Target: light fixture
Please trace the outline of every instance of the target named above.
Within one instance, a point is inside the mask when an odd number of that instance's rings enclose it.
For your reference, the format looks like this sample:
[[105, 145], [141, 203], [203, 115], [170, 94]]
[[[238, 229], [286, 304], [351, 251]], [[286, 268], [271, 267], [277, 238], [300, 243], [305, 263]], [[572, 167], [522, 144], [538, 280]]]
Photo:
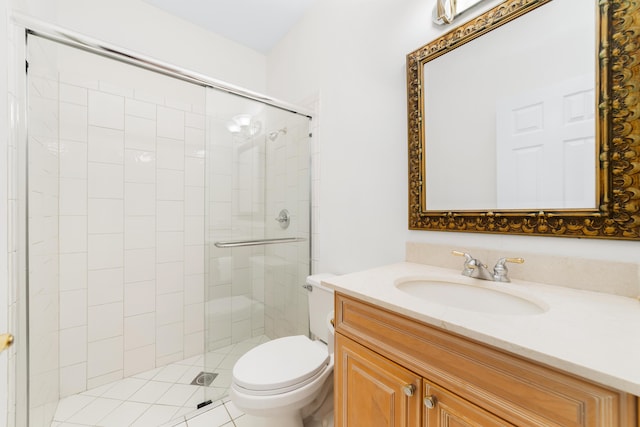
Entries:
[[439, 25], [451, 24], [458, 16], [474, 8], [486, 0], [436, 0], [436, 4], [433, 10], [432, 17], [433, 22]]
[[253, 119], [252, 115], [246, 114], [241, 114], [233, 117], [227, 124], [227, 128], [232, 135], [237, 136], [244, 139], [248, 139], [260, 133], [262, 126], [260, 121]]
[[434, 12], [437, 17], [434, 21], [438, 23], [447, 24], [452, 23], [454, 18], [456, 14], [456, 0], [437, 0], [436, 5]]

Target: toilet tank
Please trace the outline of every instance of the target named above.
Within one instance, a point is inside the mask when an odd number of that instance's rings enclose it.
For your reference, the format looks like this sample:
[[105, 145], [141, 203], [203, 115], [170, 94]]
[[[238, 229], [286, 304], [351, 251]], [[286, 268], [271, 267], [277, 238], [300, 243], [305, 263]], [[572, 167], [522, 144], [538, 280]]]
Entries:
[[327, 317], [334, 308], [334, 291], [320, 284], [321, 281], [330, 277], [334, 277], [335, 275], [327, 273], [308, 276], [306, 280], [309, 306], [309, 324], [312, 335], [326, 343], [328, 342], [328, 338]]

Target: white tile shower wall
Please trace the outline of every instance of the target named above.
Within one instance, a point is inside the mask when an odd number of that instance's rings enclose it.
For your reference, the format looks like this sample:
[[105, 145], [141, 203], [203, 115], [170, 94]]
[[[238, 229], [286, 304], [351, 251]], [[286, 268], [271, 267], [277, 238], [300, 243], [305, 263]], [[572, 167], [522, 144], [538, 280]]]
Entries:
[[29, 83], [30, 112], [29, 165], [28, 219], [29, 225], [28, 243], [29, 247], [29, 305], [30, 309], [29, 330], [29, 387], [31, 391], [28, 408], [30, 419], [37, 425], [48, 423], [52, 420], [59, 395], [59, 323], [72, 326], [80, 321], [81, 316], [59, 317], [59, 310], [77, 299], [78, 295], [67, 292], [59, 296], [59, 248], [68, 249], [78, 244], [75, 236], [70, 234], [68, 239], [60, 239], [58, 207], [60, 190], [58, 186], [59, 164], [59, 146], [58, 135], [68, 128], [59, 107], [59, 89], [55, 74], [55, 52], [44, 52], [43, 46], [34, 42], [30, 49], [41, 54], [40, 61], [33, 61]]
[[[310, 162], [309, 123], [307, 119], [298, 116], [290, 117], [282, 116], [280, 112], [274, 112], [270, 117], [270, 123], [279, 134], [274, 140], [269, 140], [266, 145], [267, 153], [265, 211], [266, 234], [270, 236], [303, 237], [306, 241], [299, 243], [268, 246], [265, 249], [265, 275], [264, 288], [265, 334], [273, 338], [308, 333], [308, 307], [306, 290], [301, 287], [310, 270], [309, 236], [310, 182]], [[289, 227], [285, 230], [274, 220], [282, 209], [288, 210], [291, 218]]]
[[[227, 118], [211, 114], [211, 120], [209, 124], [211, 167], [208, 171], [211, 184], [207, 207], [209, 211], [207, 229], [213, 241], [226, 240], [259, 239], [264, 237], [265, 149], [265, 134], [261, 133], [254, 137], [246, 139], [232, 135], [226, 128]], [[207, 287], [206, 319], [208, 323], [207, 349], [212, 350], [264, 333], [264, 247], [241, 247], [229, 249], [219, 249], [212, 245], [208, 249], [208, 262], [209, 280]], [[247, 102], [242, 100], [242, 105], [236, 105], [237, 101], [222, 93], [211, 93], [207, 105], [218, 105], [227, 103], [241, 111], [246, 108], [253, 110], [256, 105], [243, 105]], [[256, 117], [257, 120], [263, 121], [264, 117]]]
[[60, 183], [60, 270], [61, 274], [60, 393], [65, 396], [127, 376], [198, 354], [204, 350], [203, 292], [204, 280], [204, 105], [189, 104], [160, 96], [151, 97], [140, 92], [99, 81], [89, 81], [70, 74], [62, 74], [60, 89], [61, 132]]
[[[242, 138], [230, 135], [223, 120], [212, 120], [211, 127], [212, 183], [209, 208], [212, 212], [209, 227], [214, 240], [294, 236], [309, 237], [309, 160], [308, 119], [272, 110], [253, 118], [262, 122], [265, 131], [252, 138]], [[208, 295], [207, 318], [211, 325], [207, 339], [209, 350], [266, 333], [272, 338], [299, 333], [306, 334], [308, 330], [307, 297], [300, 285], [309, 271], [309, 241], [299, 244], [248, 247], [228, 249], [211, 248], [208, 268], [211, 273]], [[292, 216], [292, 226], [284, 232], [274, 220], [282, 208], [287, 208]], [[267, 138], [267, 132], [285, 129], [273, 142]]]
[[[207, 227], [212, 240], [219, 241], [251, 237], [245, 228], [231, 213], [237, 204], [233, 195], [242, 193], [237, 187], [237, 176], [233, 176], [235, 155], [232, 136], [226, 129], [224, 121], [212, 115], [209, 125], [209, 160], [208, 178], [211, 185], [207, 198], [209, 211]], [[208, 324], [207, 349], [212, 350], [234, 343], [232, 335], [234, 315], [239, 300], [237, 293], [234, 275], [237, 266], [237, 259], [242, 259], [250, 248], [222, 249], [212, 246], [208, 251], [208, 278], [205, 311]], [[208, 105], [212, 105], [221, 94], [210, 93]]]
[[[265, 157], [266, 150], [264, 134], [259, 135], [243, 143], [233, 142], [233, 179], [234, 202], [232, 206], [232, 227], [241, 231], [241, 235], [259, 239], [265, 237], [265, 200], [268, 189], [265, 184], [265, 172], [268, 161]], [[264, 265], [260, 261], [265, 253], [265, 246], [232, 249], [233, 258], [232, 317], [232, 342], [236, 343], [252, 337], [264, 335], [264, 300], [261, 296], [265, 281], [264, 274]], [[255, 120], [268, 121], [262, 115]]]

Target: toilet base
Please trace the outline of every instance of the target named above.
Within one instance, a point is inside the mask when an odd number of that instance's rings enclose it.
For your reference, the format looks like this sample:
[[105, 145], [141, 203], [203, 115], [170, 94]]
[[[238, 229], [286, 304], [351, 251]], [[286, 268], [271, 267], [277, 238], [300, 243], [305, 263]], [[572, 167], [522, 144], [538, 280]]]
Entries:
[[330, 354], [329, 363], [323, 372], [311, 382], [299, 388], [285, 393], [269, 395], [256, 395], [248, 394], [239, 386], [234, 381], [230, 388], [229, 395], [230, 399], [240, 411], [244, 412], [259, 427], [304, 427], [304, 420], [317, 421], [312, 419], [316, 414], [323, 427], [331, 426], [323, 417], [333, 410], [333, 354]]
[[254, 425], [262, 427], [333, 427], [333, 376], [331, 375], [324, 383], [316, 398], [300, 410], [290, 412], [273, 414], [275, 416], [254, 415], [246, 413], [243, 417], [248, 417], [247, 421], [251, 421], [250, 425]]

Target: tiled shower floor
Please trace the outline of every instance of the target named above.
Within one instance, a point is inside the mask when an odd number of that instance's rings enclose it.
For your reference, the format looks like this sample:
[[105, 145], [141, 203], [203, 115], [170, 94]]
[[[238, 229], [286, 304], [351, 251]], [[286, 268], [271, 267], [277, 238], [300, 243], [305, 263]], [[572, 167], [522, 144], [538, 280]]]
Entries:
[[[126, 426], [147, 427], [168, 426], [191, 427], [203, 426], [214, 427], [250, 426], [249, 416], [243, 416], [226, 397], [231, 381], [232, 368], [237, 359], [254, 346], [269, 340], [266, 336], [260, 336], [208, 353], [206, 357], [208, 367], [204, 367], [205, 355], [197, 356], [92, 389], [60, 400], [51, 427], [122, 427]], [[199, 386], [190, 384], [202, 370], [219, 374], [209, 387]], [[210, 399], [213, 403], [197, 411], [197, 404]]]

